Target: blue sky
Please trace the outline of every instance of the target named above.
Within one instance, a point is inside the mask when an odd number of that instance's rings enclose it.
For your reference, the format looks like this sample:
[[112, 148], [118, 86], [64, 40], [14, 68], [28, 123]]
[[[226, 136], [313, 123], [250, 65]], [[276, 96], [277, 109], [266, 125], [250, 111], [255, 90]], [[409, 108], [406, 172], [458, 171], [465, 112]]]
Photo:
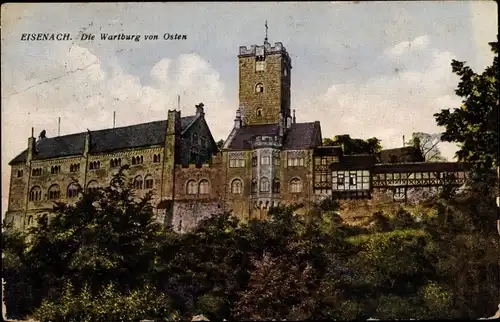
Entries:
[[[416, 2], [216, 3], [3, 4], [1, 8], [2, 30], [1, 72], [2, 96], [2, 207], [6, 206], [9, 178], [8, 161], [24, 149], [33, 126], [37, 135], [44, 128], [49, 136], [57, 136], [57, 118], [61, 116], [61, 135], [111, 127], [113, 111], [117, 114], [116, 125], [121, 126], [167, 118], [167, 111], [177, 107], [177, 94], [181, 94], [181, 111], [185, 115], [194, 113], [194, 105], [202, 101], [205, 105], [209, 124], [216, 139], [226, 138], [231, 128], [238, 103], [238, 85], [237, 56], [239, 47], [263, 43], [264, 21], [268, 21], [270, 42], [282, 42], [292, 57], [292, 106], [299, 122], [321, 120], [324, 138], [346, 133], [359, 138], [378, 137], [386, 148], [401, 146], [403, 134], [409, 139], [413, 131], [439, 132], [432, 115], [441, 109], [459, 107], [460, 99], [453, 94], [458, 80], [451, 72], [451, 59], [465, 60], [479, 72], [493, 61], [487, 43], [495, 39], [498, 24], [496, 3], [489, 1], [468, 1]], [[71, 33], [75, 39], [79, 33], [102, 33], [151, 34], [178, 33], [187, 35], [187, 41], [112, 41], [20, 42], [21, 33], [45, 33]], [[450, 144], [440, 144], [442, 152], [451, 159], [456, 148]]]

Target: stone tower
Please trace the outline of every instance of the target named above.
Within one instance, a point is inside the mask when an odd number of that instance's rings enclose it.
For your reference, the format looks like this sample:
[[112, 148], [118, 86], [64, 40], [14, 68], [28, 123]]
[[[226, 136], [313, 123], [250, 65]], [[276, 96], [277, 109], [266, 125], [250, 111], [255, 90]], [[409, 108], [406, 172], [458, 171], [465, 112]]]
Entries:
[[248, 49], [245, 45], [239, 48], [239, 104], [243, 119], [244, 125], [273, 124], [277, 124], [283, 121], [285, 128], [291, 121], [290, 103], [291, 67], [291, 59], [282, 43], [278, 42], [271, 46], [266, 37], [263, 46], [253, 45]]

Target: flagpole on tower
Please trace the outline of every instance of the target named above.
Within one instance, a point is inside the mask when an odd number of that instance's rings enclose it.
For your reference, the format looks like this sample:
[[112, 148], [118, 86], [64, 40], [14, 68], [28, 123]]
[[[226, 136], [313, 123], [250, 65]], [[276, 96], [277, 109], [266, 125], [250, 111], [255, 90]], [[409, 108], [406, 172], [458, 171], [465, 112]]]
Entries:
[[268, 40], [268, 30], [267, 19], [265, 22], [265, 42], [269, 41]]

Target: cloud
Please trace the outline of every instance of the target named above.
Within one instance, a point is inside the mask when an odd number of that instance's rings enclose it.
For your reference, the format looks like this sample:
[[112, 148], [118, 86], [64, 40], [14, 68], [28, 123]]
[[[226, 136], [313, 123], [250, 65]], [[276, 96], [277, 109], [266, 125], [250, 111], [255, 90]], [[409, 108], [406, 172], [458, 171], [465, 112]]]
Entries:
[[[167, 110], [177, 108], [177, 95], [181, 94], [181, 111], [183, 115], [191, 115], [195, 113], [195, 104], [202, 102], [206, 105], [207, 119], [216, 139], [225, 137], [231, 128], [235, 104], [228, 101], [218, 72], [205, 60], [197, 54], [187, 54], [172, 58], [165, 58], [156, 63], [149, 73], [154, 81], [147, 85], [142, 85], [140, 77], [126, 73], [119, 64], [116, 56], [100, 58], [86, 48], [74, 45], [70, 49], [54, 46], [50, 55], [46, 55], [43, 61], [26, 69], [10, 83], [16, 86], [10, 88], [12, 92], [4, 92], [2, 118], [2, 189], [7, 192], [10, 170], [7, 163], [25, 148], [32, 126], [36, 128], [36, 136], [42, 129], [46, 129], [48, 137], [57, 135], [57, 118], [61, 116], [61, 135], [86, 131], [87, 128], [95, 130], [112, 126], [113, 111], [116, 111], [116, 126], [123, 126], [167, 118]], [[4, 206], [8, 195], [3, 194], [2, 199]]]
[[404, 54], [412, 51], [416, 51], [426, 49], [430, 42], [429, 36], [425, 35], [416, 38], [412, 41], [404, 41], [399, 43], [393, 47], [386, 50], [386, 54], [390, 56], [400, 56]]
[[[370, 78], [360, 84], [333, 84], [313, 101], [302, 99], [299, 105], [304, 104], [311, 113], [304, 117], [310, 120], [322, 120], [322, 129], [325, 136], [344, 134], [349, 134], [353, 137], [362, 138], [376, 137], [382, 140], [384, 148], [400, 147], [403, 143], [403, 134], [407, 141], [413, 132], [421, 132], [434, 133], [441, 132], [445, 129], [437, 127], [433, 114], [445, 108], [452, 108], [460, 106], [460, 99], [452, 94], [459, 79], [451, 72], [450, 62], [454, 57], [453, 53], [432, 49], [430, 55], [426, 55], [427, 61], [422, 61], [420, 65], [429, 67], [425, 69], [420, 69], [416, 66], [412, 69], [387, 75]], [[451, 159], [457, 147], [452, 144], [444, 145], [443, 152], [445, 156]], [[412, 42], [427, 47], [429, 43], [424, 37], [420, 37]]]

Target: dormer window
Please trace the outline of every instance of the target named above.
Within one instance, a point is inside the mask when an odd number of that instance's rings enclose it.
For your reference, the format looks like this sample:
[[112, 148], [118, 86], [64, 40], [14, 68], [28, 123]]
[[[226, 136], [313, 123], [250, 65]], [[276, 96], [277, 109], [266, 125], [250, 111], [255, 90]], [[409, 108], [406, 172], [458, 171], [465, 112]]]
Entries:
[[264, 87], [262, 83], [258, 83], [255, 88], [255, 92], [258, 93], [263, 93], [264, 91]]

